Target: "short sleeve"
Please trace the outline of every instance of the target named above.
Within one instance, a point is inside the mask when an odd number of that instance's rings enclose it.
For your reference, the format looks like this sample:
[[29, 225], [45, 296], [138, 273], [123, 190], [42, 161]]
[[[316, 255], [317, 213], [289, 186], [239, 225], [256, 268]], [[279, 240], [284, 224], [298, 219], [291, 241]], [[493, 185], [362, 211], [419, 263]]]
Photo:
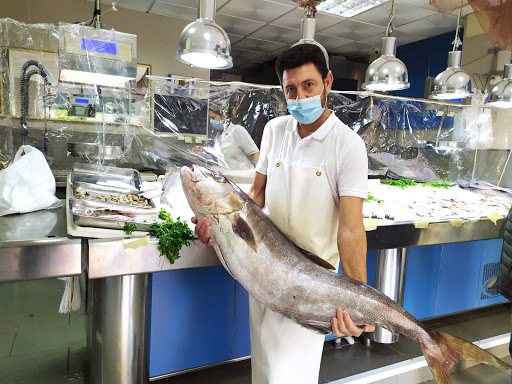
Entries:
[[246, 129], [241, 126], [237, 130], [237, 143], [247, 156], [250, 156], [255, 153], [259, 152], [259, 150], [254, 141]]
[[259, 174], [267, 175], [268, 164], [269, 158], [269, 152], [271, 148], [272, 134], [272, 130], [269, 121], [265, 126], [261, 143], [260, 148], [260, 156], [257, 164], [255, 169]]
[[352, 196], [366, 199], [368, 191], [368, 161], [366, 147], [362, 139], [357, 135], [348, 149], [345, 159], [338, 173], [338, 178], [337, 182], [338, 186], [338, 193], [340, 197], [345, 196]]

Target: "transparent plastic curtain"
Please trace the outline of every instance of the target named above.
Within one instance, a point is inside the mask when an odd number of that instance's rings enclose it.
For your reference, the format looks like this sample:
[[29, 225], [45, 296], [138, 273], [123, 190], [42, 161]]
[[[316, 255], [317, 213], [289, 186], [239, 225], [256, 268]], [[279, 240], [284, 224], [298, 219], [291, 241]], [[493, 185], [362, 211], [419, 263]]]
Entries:
[[[287, 114], [285, 98], [279, 87], [239, 83], [222, 83], [172, 76], [165, 78], [151, 77], [147, 80], [124, 88], [89, 86], [70, 83], [59, 83], [59, 27], [47, 24], [27, 25], [7, 19], [0, 19], [0, 42], [2, 109], [0, 120], [0, 165], [5, 168], [21, 143], [19, 120], [19, 69], [26, 60], [40, 60], [48, 71], [50, 87], [45, 86], [40, 76], [32, 76], [29, 87], [28, 142], [44, 151], [54, 173], [66, 174], [71, 162], [86, 162], [152, 170], [160, 174], [181, 165], [199, 163], [233, 176], [252, 177], [265, 125], [273, 118]], [[371, 176], [415, 179], [419, 181], [439, 181], [454, 182], [465, 186], [478, 181], [505, 186], [507, 165], [510, 161], [512, 110], [497, 111], [480, 105], [468, 105], [402, 98], [359, 92], [333, 92], [329, 94], [328, 105], [338, 118], [361, 136], [366, 144]], [[98, 68], [102, 63], [92, 55], [88, 59], [92, 68]], [[47, 139], [46, 151], [44, 145], [45, 135]]]

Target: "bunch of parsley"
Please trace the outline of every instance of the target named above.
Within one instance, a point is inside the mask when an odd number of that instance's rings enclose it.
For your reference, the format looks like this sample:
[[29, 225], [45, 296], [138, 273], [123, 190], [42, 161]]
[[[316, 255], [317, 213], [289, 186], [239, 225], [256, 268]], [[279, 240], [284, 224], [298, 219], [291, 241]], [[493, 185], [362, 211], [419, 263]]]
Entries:
[[[159, 214], [159, 218], [162, 222], [155, 222], [151, 224], [149, 234], [155, 237], [159, 240], [157, 247], [161, 255], [167, 258], [172, 265], [180, 256], [179, 253], [183, 246], [190, 246], [190, 241], [195, 241], [196, 237], [192, 231], [185, 222], [181, 221], [179, 216], [176, 220], [171, 219], [171, 214], [162, 209]], [[132, 223], [126, 223], [124, 230], [126, 234], [130, 235], [136, 229], [136, 225]]]

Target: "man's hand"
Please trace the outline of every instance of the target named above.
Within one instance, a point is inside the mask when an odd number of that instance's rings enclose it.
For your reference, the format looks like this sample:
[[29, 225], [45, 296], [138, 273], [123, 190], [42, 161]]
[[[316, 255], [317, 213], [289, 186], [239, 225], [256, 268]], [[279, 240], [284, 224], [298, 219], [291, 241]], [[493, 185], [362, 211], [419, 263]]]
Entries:
[[338, 337], [349, 336], [354, 336], [358, 337], [364, 332], [372, 332], [375, 330], [375, 326], [367, 325], [362, 326], [364, 327], [357, 327], [353, 322], [348, 312], [338, 308], [336, 313], [336, 317], [331, 318], [331, 324], [334, 335]]
[[196, 236], [198, 237], [200, 241], [208, 247], [213, 247], [214, 241], [210, 238], [211, 230], [211, 220], [205, 217], [198, 221], [196, 217], [191, 218], [192, 223], [196, 224], [195, 231]]

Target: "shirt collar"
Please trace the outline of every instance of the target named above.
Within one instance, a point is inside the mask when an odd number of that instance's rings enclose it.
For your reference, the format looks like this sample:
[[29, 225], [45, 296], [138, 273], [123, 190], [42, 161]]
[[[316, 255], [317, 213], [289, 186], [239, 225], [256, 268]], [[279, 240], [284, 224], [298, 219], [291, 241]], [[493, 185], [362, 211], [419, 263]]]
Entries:
[[[317, 140], [323, 140], [331, 130], [334, 126], [337, 118], [332, 110], [331, 113], [327, 120], [315, 131], [310, 135], [303, 139], [305, 139], [309, 137], [313, 138]], [[298, 121], [292, 118], [292, 123], [290, 128], [289, 126], [289, 130], [298, 134]]]

